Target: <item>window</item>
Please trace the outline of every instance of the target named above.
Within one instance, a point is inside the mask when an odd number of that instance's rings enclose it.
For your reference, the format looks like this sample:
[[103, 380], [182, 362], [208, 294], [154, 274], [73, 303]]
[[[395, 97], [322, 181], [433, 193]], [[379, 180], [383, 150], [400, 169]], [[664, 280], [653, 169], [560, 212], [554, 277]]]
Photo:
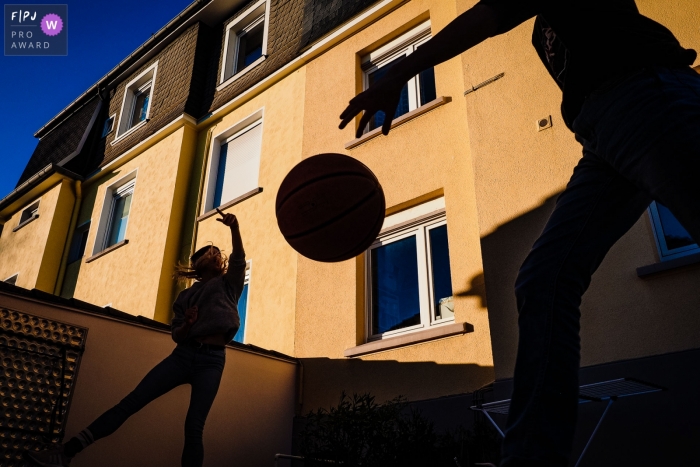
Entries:
[[120, 137], [127, 133], [131, 130], [148, 121], [152, 104], [153, 87], [156, 79], [157, 67], [157, 61], [156, 63], [136, 77], [126, 85], [122, 107], [120, 114], [119, 125], [117, 137]]
[[11, 285], [16, 285], [16, 282], [18, 277], [18, 273], [2, 281]]
[[19, 225], [20, 225], [38, 216], [39, 201], [37, 201], [31, 205], [23, 210], [20, 217]]
[[[430, 39], [430, 20], [395, 40], [362, 58], [362, 67], [364, 79], [364, 90], [380, 79], [386, 72], [390, 66], [395, 64], [412, 53], [419, 47]], [[409, 80], [402, 90], [401, 97], [394, 119], [436, 99], [434, 68], [429, 68]], [[369, 131], [382, 126], [385, 116], [383, 112], [378, 112], [371, 119], [365, 132]]]
[[700, 248], [681, 224], [673, 215], [670, 210], [660, 203], [653, 201], [649, 207], [649, 211], [660, 257], [662, 261], [700, 252]]
[[444, 208], [444, 198], [440, 198], [386, 218], [382, 234], [370, 248], [366, 256], [367, 286], [367, 333], [370, 341], [454, 321], [454, 313], [446, 220]]
[[[136, 179], [136, 170], [106, 188], [104, 201], [101, 212], [92, 254], [93, 256], [112, 246], [119, 244], [124, 244], [128, 241], [126, 235], [130, 218]], [[90, 224], [83, 224], [75, 233], [71, 247], [71, 258], [78, 259], [82, 256], [81, 251], [86, 241]], [[88, 257], [87, 262], [93, 260]]]
[[105, 120], [101, 137], [103, 138], [105, 137], [112, 132], [114, 123], [115, 115], [111, 116]]
[[212, 146], [212, 155], [210, 165], [210, 172], [207, 194], [206, 210], [210, 210], [220, 206], [258, 187], [261, 148], [262, 140], [262, 110], [256, 113], [215, 138], [215, 142]]
[[267, 0], [261, 0], [252, 6], [226, 27], [224, 50], [224, 59], [220, 82], [224, 82], [261, 62], [266, 57], [267, 35]]
[[248, 296], [250, 276], [251, 261], [247, 261], [244, 285], [241, 295], [238, 302], [238, 309], [240, 320], [240, 326], [236, 334], [233, 339], [234, 342], [244, 343], [245, 337], [245, 333], [247, 310]]
[[133, 193], [134, 184], [132, 182], [116, 191], [113, 195], [112, 205], [104, 248], [107, 248], [124, 240], [128, 221]]
[[85, 250], [90, 226], [90, 222], [88, 222], [76, 228], [72, 241], [69, 254], [68, 260], [68, 264], [78, 261], [83, 257]]

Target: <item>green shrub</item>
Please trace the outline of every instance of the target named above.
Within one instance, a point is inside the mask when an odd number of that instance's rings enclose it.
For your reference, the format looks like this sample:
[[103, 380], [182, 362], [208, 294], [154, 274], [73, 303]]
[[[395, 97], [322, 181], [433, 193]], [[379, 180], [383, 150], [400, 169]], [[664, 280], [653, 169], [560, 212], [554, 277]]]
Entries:
[[[488, 442], [485, 449], [483, 440], [467, 430], [461, 428], [452, 433], [437, 433], [432, 423], [418, 411], [410, 407], [404, 397], [398, 397], [383, 404], [377, 404], [373, 396], [366, 394], [347, 396], [344, 392], [338, 405], [327, 410], [321, 408], [308, 414], [305, 427], [300, 431], [299, 450], [306, 459], [303, 466], [328, 466], [328, 463], [314, 462], [314, 459], [330, 460], [352, 467], [405, 467], [420, 466], [441, 467], [472, 466], [474, 461], [485, 455], [493, 460], [497, 456], [498, 440], [487, 431]], [[473, 451], [480, 449], [488, 452], [478, 456]]]

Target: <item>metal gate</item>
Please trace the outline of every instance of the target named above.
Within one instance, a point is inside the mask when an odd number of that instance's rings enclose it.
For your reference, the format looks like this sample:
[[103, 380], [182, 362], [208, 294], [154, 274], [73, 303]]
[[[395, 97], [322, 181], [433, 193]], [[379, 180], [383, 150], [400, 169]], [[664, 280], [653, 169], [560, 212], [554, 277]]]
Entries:
[[0, 466], [15, 467], [28, 465], [22, 458], [22, 451], [37, 449], [42, 443], [62, 441], [69, 408], [88, 329], [0, 307]]

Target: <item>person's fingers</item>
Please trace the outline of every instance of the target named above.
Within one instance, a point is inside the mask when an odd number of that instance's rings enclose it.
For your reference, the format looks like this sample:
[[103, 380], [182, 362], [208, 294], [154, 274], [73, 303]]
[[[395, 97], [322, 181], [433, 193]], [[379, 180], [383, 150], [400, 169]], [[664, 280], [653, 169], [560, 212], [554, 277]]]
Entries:
[[348, 106], [348, 108], [342, 113], [340, 117], [342, 120], [339, 126], [339, 129], [344, 129], [348, 123], [352, 121], [355, 117], [362, 109], [356, 108], [353, 106]]
[[382, 127], [382, 134], [386, 136], [389, 132], [391, 128], [391, 124], [393, 120], [392, 118], [387, 115], [386, 114]]
[[371, 119], [372, 117], [376, 112], [365, 111], [360, 121], [358, 128], [356, 132], [356, 138], [360, 138], [361, 137], [363, 133], [365, 128]]
[[218, 213], [223, 216], [227, 215], [224, 213], [217, 207], [218, 208], [215, 208]]

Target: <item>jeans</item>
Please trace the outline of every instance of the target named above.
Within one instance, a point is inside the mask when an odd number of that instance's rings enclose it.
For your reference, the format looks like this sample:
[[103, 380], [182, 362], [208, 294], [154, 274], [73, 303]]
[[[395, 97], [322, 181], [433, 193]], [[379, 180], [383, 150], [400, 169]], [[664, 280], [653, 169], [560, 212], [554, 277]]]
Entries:
[[105, 437], [113, 433], [131, 416], [152, 401], [183, 383], [192, 385], [190, 403], [185, 422], [185, 444], [182, 456], [182, 466], [201, 466], [203, 462], [203, 446], [202, 437], [205, 421], [218, 390], [225, 362], [225, 349], [212, 349], [206, 346], [199, 349], [187, 344], [179, 344], [173, 352], [150, 371], [130, 394], [115, 406], [96, 419], [88, 428], [95, 440]]
[[645, 69], [615, 84], [601, 88], [588, 98], [573, 125], [577, 140], [583, 145], [583, 155], [544, 229], [521, 267], [515, 286], [518, 310], [519, 341], [514, 378], [514, 387], [505, 435], [502, 466], [566, 466], [570, 457], [577, 415], [578, 373], [580, 360], [579, 305], [594, 273], [613, 244], [635, 224], [653, 199], [667, 206], [696, 241], [700, 241], [700, 76], [689, 68], [672, 69], [656, 67]]

